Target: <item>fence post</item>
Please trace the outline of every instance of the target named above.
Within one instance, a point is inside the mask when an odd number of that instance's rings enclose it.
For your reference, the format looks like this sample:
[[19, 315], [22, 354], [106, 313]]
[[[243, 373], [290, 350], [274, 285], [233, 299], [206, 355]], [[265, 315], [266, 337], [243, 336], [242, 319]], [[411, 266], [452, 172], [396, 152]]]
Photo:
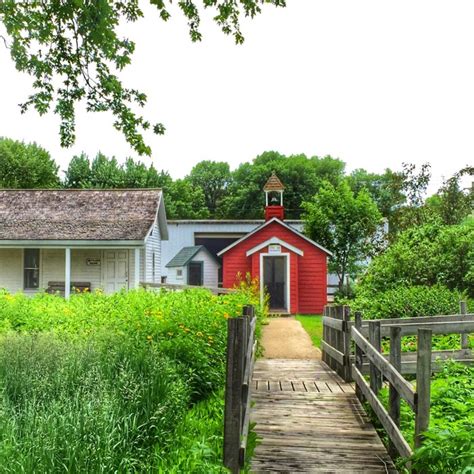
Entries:
[[[362, 372], [363, 360], [363, 350], [355, 343], [355, 365], [360, 372]], [[362, 319], [361, 312], [357, 311], [355, 313], [355, 326], [360, 332], [362, 328]], [[356, 384], [355, 388], [355, 392], [357, 397], [362, 404], [365, 400], [365, 398], [362, 393], [362, 392], [357, 384]]]
[[[390, 363], [397, 371], [401, 373], [401, 327], [390, 327], [390, 354], [389, 359]], [[389, 389], [389, 415], [397, 427], [400, 428], [400, 404], [401, 400], [398, 392], [394, 386], [390, 382]], [[389, 452], [393, 459], [398, 455], [398, 451], [389, 438]]]
[[241, 397], [243, 378], [243, 369], [245, 353], [244, 350], [244, 330], [245, 322], [244, 318], [228, 318], [227, 357], [227, 363], [225, 397], [224, 432], [224, 465], [231, 470], [233, 474], [239, 472], [239, 464], [240, 436], [242, 424], [242, 402]]
[[[369, 321], [369, 341], [371, 345], [375, 347], [378, 352], [381, 352], [381, 325], [380, 321]], [[382, 386], [382, 379], [380, 371], [377, 368], [371, 361], [370, 364], [370, 386], [373, 392], [377, 395]]]
[[[332, 327], [328, 327], [328, 344], [333, 347], [335, 346], [335, 331]], [[332, 355], [328, 354], [329, 365], [332, 370], [336, 370], [337, 367], [336, 362], [331, 356]], [[329, 317], [334, 319], [335, 317], [335, 307], [330, 305], [329, 310]]]
[[344, 359], [343, 378], [346, 383], [352, 381], [351, 368], [351, 337], [350, 330], [351, 332], [350, 321], [350, 306], [343, 306], [343, 347]]
[[429, 428], [430, 408], [430, 395], [431, 373], [432, 329], [418, 329], [417, 369], [416, 380], [416, 395], [415, 442], [415, 448], [419, 448], [423, 441], [423, 433]]
[[[327, 336], [328, 330], [327, 326], [323, 323], [323, 335], [322, 339], [324, 342], [328, 342], [327, 340]], [[327, 354], [323, 347], [322, 352], [322, 361], [326, 363], [327, 364], [328, 362], [327, 358]], [[325, 305], [323, 311], [323, 317], [327, 317], [328, 315], [328, 307], [329, 306]]]
[[[461, 349], [469, 349], [469, 336], [466, 332], [466, 334], [461, 334]], [[463, 315], [467, 314], [467, 305], [466, 301], [460, 301], [460, 314]]]

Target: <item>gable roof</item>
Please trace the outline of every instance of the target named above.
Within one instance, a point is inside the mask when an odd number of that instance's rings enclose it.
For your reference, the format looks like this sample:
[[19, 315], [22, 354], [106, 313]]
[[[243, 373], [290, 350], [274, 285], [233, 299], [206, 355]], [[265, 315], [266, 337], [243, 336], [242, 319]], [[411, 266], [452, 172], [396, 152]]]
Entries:
[[156, 219], [158, 219], [162, 239], [168, 239], [164, 205], [161, 189], [144, 189], [80, 190], [0, 190], [0, 242], [20, 240], [33, 241], [45, 240], [60, 241], [112, 241], [145, 241], [151, 232]]
[[166, 265], [167, 268], [174, 267], [184, 267], [202, 250], [208, 253], [213, 259], [217, 261], [214, 256], [207, 249], [204, 245], [200, 245], [194, 246], [183, 247]]
[[279, 224], [308, 242], [321, 250], [330, 256], [334, 255], [330, 251], [318, 244], [300, 232], [286, 224], [286, 223], [275, 217], [270, 219], [263, 224], [241, 238], [219, 252], [217, 255], [220, 256], [222, 255], [232, 248], [236, 246], [264, 228], [274, 222]]
[[276, 237], [273, 237], [259, 244], [246, 252], [247, 257], [257, 252], [270, 245], [275, 244], [282, 246], [288, 249], [301, 256], [305, 253], [300, 249]]

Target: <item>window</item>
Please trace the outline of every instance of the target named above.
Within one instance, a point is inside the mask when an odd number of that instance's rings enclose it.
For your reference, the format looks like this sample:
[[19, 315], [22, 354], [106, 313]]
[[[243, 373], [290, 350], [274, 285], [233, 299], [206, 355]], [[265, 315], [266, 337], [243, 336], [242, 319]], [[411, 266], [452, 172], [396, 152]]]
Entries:
[[24, 289], [35, 289], [39, 288], [39, 265], [40, 253], [39, 249], [24, 249]]
[[180, 279], [184, 276], [183, 275], [182, 269], [177, 269], [176, 272], [176, 277]]

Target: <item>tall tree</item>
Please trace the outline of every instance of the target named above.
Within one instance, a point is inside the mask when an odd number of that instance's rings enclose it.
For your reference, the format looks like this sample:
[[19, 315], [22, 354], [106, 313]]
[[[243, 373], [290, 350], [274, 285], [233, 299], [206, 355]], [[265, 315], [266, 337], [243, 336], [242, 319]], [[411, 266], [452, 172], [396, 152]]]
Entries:
[[81, 155], [73, 157], [69, 163], [68, 167], [65, 173], [65, 179], [64, 183], [65, 187], [70, 188], [86, 188], [91, 187], [91, 177], [92, 173], [91, 168], [91, 164], [89, 159], [85, 153], [81, 153]]
[[461, 223], [474, 209], [474, 188], [462, 189], [460, 181], [463, 176], [474, 176], [474, 167], [465, 167], [455, 174], [450, 178], [446, 180], [436, 194], [427, 199], [427, 205], [434, 213], [438, 215], [444, 224], [452, 225]]
[[[4, 24], [7, 35], [3, 40], [9, 46], [11, 57], [17, 69], [30, 75], [33, 79], [34, 93], [20, 106], [23, 112], [33, 106], [40, 114], [47, 113], [51, 107], [60, 118], [60, 140], [62, 146], [71, 146], [75, 140], [75, 110], [78, 102], [85, 102], [88, 111], [112, 113], [114, 120], [114, 127], [122, 132], [130, 146], [140, 154], [150, 155], [151, 151], [144, 139], [143, 132], [150, 129], [157, 134], [163, 134], [166, 128], [160, 123], [154, 124], [133, 109], [145, 106], [147, 99], [146, 94], [133, 88], [125, 87], [120, 78], [123, 68], [130, 64], [135, 47], [135, 42], [118, 33], [124, 22], [137, 22], [144, 14], [138, 1], [78, 0], [27, 1], [1, 0], [0, 5], [0, 21]], [[233, 35], [237, 44], [244, 40], [240, 27], [241, 16], [253, 17], [260, 13], [264, 4], [285, 6], [285, 0], [187, 0], [177, 2], [188, 23], [191, 41], [201, 41], [200, 23], [201, 15], [200, 4], [205, 9], [212, 10], [212, 17], [225, 34]], [[167, 21], [171, 16], [169, 8], [173, 0], [150, 0], [162, 20]]]
[[316, 157], [308, 158], [305, 154], [286, 156], [274, 151], [267, 151], [256, 157], [252, 163], [242, 163], [232, 174], [232, 179], [227, 197], [223, 201], [223, 211], [228, 218], [263, 218], [264, 201], [263, 186], [274, 170], [285, 186], [284, 199], [285, 210], [287, 218], [300, 218], [302, 211], [302, 202], [310, 199], [317, 191], [323, 181], [327, 180], [335, 184], [342, 178], [345, 164], [340, 160], [328, 156], [323, 158]]
[[218, 162], [205, 160], [200, 162], [193, 167], [188, 177], [189, 181], [196, 187], [200, 188], [203, 192], [206, 206], [211, 217], [216, 217], [218, 207], [227, 193], [228, 187], [231, 177], [230, 169], [228, 163], [224, 162]]
[[18, 141], [6, 138], [0, 138], [0, 187], [7, 188], [50, 188], [59, 186], [58, 170], [59, 168], [46, 150], [34, 143], [28, 144]]
[[312, 239], [325, 247], [333, 253], [329, 266], [330, 270], [337, 273], [339, 280], [339, 289], [343, 289], [346, 275], [354, 274], [360, 264], [370, 256], [374, 248], [373, 241], [380, 226], [382, 217], [374, 201], [365, 189], [360, 190], [356, 195], [351, 189], [346, 179], [335, 186], [327, 181], [322, 184], [321, 188], [312, 200], [303, 204], [304, 209], [305, 233]]
[[203, 219], [209, 217], [209, 212], [205, 204], [205, 198], [202, 189], [194, 187], [188, 179], [178, 179], [170, 184], [168, 188], [164, 190], [165, 194], [165, 200], [167, 216], [170, 219]]

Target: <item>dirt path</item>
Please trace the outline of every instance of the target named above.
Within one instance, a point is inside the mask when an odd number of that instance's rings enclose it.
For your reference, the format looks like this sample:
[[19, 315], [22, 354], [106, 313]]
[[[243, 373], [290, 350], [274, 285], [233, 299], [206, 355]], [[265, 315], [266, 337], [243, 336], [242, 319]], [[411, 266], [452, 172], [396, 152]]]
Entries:
[[269, 319], [269, 324], [263, 327], [262, 342], [264, 349], [264, 357], [271, 359], [320, 359], [321, 355], [320, 350], [313, 346], [309, 336], [302, 326], [301, 323], [292, 317], [280, 318]]

